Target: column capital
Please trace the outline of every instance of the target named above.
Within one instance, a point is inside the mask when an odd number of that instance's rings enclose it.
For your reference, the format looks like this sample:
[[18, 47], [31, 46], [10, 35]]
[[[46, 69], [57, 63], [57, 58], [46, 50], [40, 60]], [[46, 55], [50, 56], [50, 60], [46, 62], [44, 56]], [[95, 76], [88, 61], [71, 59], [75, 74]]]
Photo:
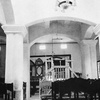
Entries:
[[82, 40], [81, 43], [87, 45], [95, 46], [97, 42], [97, 40]]
[[96, 34], [94, 35], [99, 35], [100, 33], [100, 24], [98, 24], [94, 27], [93, 32]]
[[28, 32], [26, 26], [22, 25], [3, 25], [2, 27], [5, 33], [5, 34], [9, 34], [13, 33], [14, 34], [18, 33], [23, 35], [24, 38]]
[[94, 26], [89, 26], [86, 31], [86, 32], [84, 36], [84, 38], [91, 38], [91, 37], [93, 33]]

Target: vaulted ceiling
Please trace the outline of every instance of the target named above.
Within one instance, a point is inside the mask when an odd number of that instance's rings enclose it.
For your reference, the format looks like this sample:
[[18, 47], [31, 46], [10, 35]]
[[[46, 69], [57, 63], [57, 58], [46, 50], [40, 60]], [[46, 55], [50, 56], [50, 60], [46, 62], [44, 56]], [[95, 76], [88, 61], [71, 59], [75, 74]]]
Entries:
[[28, 28], [30, 41], [31, 42], [36, 39], [39, 38], [37, 42], [39, 43], [43, 42], [41, 43], [50, 42], [78, 42], [84, 39], [92, 39], [93, 37], [93, 33], [89, 34], [91, 35], [86, 35], [87, 30], [90, 26], [90, 25], [76, 21], [62, 20], [53, 20], [51, 21], [43, 22], [36, 24], [33, 25]]

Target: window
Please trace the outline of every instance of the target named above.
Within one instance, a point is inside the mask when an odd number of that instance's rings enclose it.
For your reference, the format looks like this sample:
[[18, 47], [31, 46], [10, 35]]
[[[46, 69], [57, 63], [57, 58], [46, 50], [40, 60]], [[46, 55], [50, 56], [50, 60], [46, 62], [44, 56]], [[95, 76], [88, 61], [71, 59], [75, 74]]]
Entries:
[[61, 60], [61, 65], [64, 66], [65, 66], [65, 60]]
[[54, 66], [60, 66], [60, 60], [54, 60]]
[[65, 60], [54, 60], [54, 66], [65, 66]]
[[51, 67], [51, 62], [47, 62], [48, 69], [52, 68]]

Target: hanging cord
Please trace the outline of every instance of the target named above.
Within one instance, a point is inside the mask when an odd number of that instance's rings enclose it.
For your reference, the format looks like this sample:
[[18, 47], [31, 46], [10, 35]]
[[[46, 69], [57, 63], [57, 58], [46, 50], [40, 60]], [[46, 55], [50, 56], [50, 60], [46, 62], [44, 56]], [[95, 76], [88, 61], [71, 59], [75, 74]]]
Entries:
[[52, 37], [52, 58], [54, 53], [53, 50], [53, 35]]

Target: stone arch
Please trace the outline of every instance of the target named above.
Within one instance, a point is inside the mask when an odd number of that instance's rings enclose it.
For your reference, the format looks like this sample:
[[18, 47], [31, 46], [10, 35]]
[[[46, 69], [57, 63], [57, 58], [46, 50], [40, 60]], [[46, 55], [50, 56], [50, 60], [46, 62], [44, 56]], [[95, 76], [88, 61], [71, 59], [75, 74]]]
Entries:
[[[58, 16], [60, 17], [54, 17], [42, 19], [35, 21], [26, 25], [27, 28], [29, 29], [32, 25], [36, 25], [41, 23], [44, 22], [54, 21], [57, 20], [55, 21], [60, 20], [71, 21], [78, 22], [86, 24], [90, 26], [95, 26], [96, 24], [92, 22], [82, 19], [71, 17], [64, 17]], [[30, 48], [32, 45], [33, 44], [37, 41], [43, 37], [51, 34], [51, 33], [46, 34], [48, 35], [44, 34], [38, 34], [38, 36], [34, 37], [34, 38], [30, 43]], [[79, 42], [78, 38], [70, 36], [71, 35], [66, 35], [66, 37], [68, 37], [76, 41], [77, 42]], [[53, 32], [52, 34], [54, 34]], [[58, 32], [57, 34], [59, 34]]]
[[29, 27], [33, 25], [38, 24], [42, 22], [44, 22], [56, 20], [66, 20], [79, 22], [83, 23], [94, 26], [96, 25], [96, 23], [88, 21], [89, 20], [80, 19], [82, 18], [69, 17], [64, 17], [61, 16], [57, 17], [52, 17], [38, 20], [35, 21], [27, 24], [26, 27]]
[[6, 24], [4, 23], [9, 24], [14, 24], [15, 22], [14, 14], [12, 5], [11, 0], [0, 0], [1, 5], [2, 7], [3, 13], [4, 15], [2, 16], [6, 18], [4, 20], [6, 21], [2, 24]]
[[[35, 43], [42, 39], [50, 36], [53, 37], [54, 34], [55, 36], [55, 33], [52, 34], [44, 35], [37, 38], [30, 43], [30, 47]], [[63, 34], [59, 34], [70, 39], [74, 40], [75, 42], [79, 42], [81, 41], [77, 38], [69, 35]]]

